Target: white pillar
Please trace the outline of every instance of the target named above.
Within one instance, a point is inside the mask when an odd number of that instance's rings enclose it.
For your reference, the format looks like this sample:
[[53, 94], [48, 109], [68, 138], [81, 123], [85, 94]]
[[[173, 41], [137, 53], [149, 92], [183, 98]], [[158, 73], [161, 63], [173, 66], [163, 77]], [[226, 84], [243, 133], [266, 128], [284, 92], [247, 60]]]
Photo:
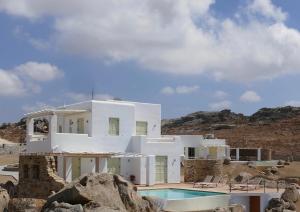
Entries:
[[107, 173], [107, 158], [100, 158], [99, 165], [99, 173]]
[[236, 148], [236, 159], [238, 162], [240, 158], [238, 157], [240, 157], [239, 152], [239, 148]]
[[50, 135], [56, 134], [57, 132], [57, 115], [52, 115], [48, 117], [49, 121], [48, 119], [49, 123], [49, 127], [48, 125], [49, 128], [49, 131]]
[[146, 185], [150, 186], [155, 184], [155, 174], [156, 176], [155, 169], [155, 155], [150, 155], [147, 157], [146, 168]]
[[33, 128], [34, 126], [34, 119], [32, 118], [27, 118], [26, 123], [27, 135], [32, 135], [34, 132]]
[[72, 180], [72, 157], [64, 157], [64, 173], [66, 182], [71, 182]]
[[64, 178], [64, 163], [63, 156], [57, 156], [57, 172], [58, 176], [59, 176], [63, 178]]
[[261, 161], [261, 148], [257, 149], [257, 160], [260, 161]]

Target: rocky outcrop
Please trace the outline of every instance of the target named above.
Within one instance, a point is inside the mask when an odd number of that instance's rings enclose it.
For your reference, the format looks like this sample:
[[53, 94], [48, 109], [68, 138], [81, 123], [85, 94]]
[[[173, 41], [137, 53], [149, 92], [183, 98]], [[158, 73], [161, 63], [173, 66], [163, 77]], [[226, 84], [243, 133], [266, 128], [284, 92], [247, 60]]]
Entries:
[[8, 205], [10, 198], [8, 193], [7, 193], [6, 189], [4, 189], [0, 188], [0, 211], [7, 211], [8, 209]]
[[296, 187], [295, 185], [289, 185], [285, 190], [281, 197], [282, 198], [274, 198], [270, 200], [267, 207], [265, 211], [267, 212], [271, 212], [275, 211], [278, 212], [282, 212], [288, 210], [293, 211], [297, 211], [296, 205], [295, 203], [300, 200], [300, 197], [299, 192]]
[[[292, 107], [284, 107], [280, 108], [264, 108], [250, 116], [234, 113], [229, 110], [225, 110], [218, 112], [204, 112], [202, 111], [193, 113], [177, 119], [165, 120], [162, 123], [162, 134], [199, 134], [203, 135], [213, 133], [219, 138], [224, 138], [231, 147], [258, 148], [265, 150], [271, 149], [273, 159], [282, 159], [287, 160], [289, 159], [300, 160], [300, 108]], [[268, 159], [268, 153], [264, 154], [264, 150], [262, 154], [263, 159]]]
[[249, 173], [245, 172], [240, 172], [242, 173], [238, 173], [240, 174], [236, 176], [234, 180], [238, 183], [244, 183], [246, 182], [253, 177], [253, 175]]
[[80, 204], [85, 211], [126, 211], [133, 212], [137, 211], [144, 212], [159, 211], [159, 210], [151, 199], [147, 198], [143, 198], [138, 195], [133, 185], [117, 175], [112, 175], [104, 173], [91, 173], [86, 175], [85, 175], [65, 186], [63, 189], [49, 197], [44, 207], [44, 211], [50, 212], [55, 211], [60, 211], [56, 208], [69, 207], [76, 208], [76, 210], [80, 211]]
[[294, 185], [289, 185], [285, 190], [281, 197], [284, 201], [293, 202], [295, 203], [296, 202], [299, 200], [300, 200], [300, 196], [299, 191], [298, 191], [296, 186]]
[[25, 143], [26, 129], [26, 123], [25, 119], [21, 119], [19, 122], [15, 123], [4, 123], [1, 125], [0, 126], [0, 138], [2, 138], [12, 142], [19, 143]]
[[14, 198], [9, 201], [9, 212], [40, 212], [42, 208], [46, 201], [42, 199], [23, 198]]

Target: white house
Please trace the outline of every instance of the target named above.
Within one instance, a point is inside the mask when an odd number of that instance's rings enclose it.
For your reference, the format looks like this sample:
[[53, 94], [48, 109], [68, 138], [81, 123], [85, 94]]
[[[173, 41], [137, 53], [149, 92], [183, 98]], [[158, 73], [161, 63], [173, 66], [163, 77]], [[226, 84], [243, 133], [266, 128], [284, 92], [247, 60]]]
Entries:
[[[105, 172], [116, 173], [121, 175], [128, 179], [134, 180], [135, 184], [143, 184], [152, 185], [158, 183], [179, 183], [181, 180], [181, 162], [184, 157], [189, 158], [223, 158], [229, 156], [229, 148], [223, 139], [207, 139], [200, 135], [164, 136], [161, 135], [161, 106], [157, 104], [142, 103], [119, 101], [98, 101], [92, 100], [53, 109], [48, 109], [26, 114], [27, 120], [27, 154], [50, 154], [56, 156], [58, 174], [66, 180], [70, 181], [84, 173], [91, 172]], [[34, 129], [34, 121], [41, 118], [46, 118], [49, 123], [47, 134], [36, 133]]]

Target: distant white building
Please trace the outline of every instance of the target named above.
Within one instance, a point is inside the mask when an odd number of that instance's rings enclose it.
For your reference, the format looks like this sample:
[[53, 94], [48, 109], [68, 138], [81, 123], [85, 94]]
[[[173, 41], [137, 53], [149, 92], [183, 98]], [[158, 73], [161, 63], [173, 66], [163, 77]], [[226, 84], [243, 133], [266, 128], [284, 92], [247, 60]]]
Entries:
[[[107, 172], [119, 174], [128, 179], [134, 180], [135, 184], [143, 184], [152, 185], [158, 183], [179, 183], [181, 180], [181, 162], [184, 158], [209, 158], [213, 159], [222, 158], [229, 156], [229, 148], [226, 144], [224, 139], [207, 139], [200, 135], [175, 135], [161, 136], [161, 106], [157, 104], [142, 103], [119, 101], [98, 101], [92, 100], [53, 109], [49, 109], [26, 114], [27, 120], [27, 154], [51, 154], [57, 157], [57, 169], [59, 175], [68, 181], [78, 177], [82, 174], [90, 172]], [[35, 133], [34, 126], [34, 121], [45, 117], [49, 123], [47, 135]]]

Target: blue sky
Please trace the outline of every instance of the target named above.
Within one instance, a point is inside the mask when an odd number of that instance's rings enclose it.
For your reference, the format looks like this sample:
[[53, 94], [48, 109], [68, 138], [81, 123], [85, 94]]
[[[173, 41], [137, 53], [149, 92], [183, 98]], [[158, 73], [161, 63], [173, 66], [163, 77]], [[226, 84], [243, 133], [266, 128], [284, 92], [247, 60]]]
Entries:
[[76, 0], [70, 6], [68, 1], [44, 0], [40, 1], [26, 0], [22, 1], [12, 0], [1, 0], [0, 5], [0, 122], [16, 121], [29, 111], [90, 99], [90, 93], [94, 88], [95, 98], [102, 99], [120, 98], [126, 100], [158, 103], [162, 104], [163, 118], [171, 118], [201, 110], [218, 110], [229, 108], [236, 112], [250, 114], [262, 107], [271, 107], [287, 105], [300, 106], [299, 82], [300, 78], [300, 22], [300, 2], [289, 0], [183, 0], [125, 0], [121, 2], [105, 0], [98, 1], [92, 0], [88, 2]]

